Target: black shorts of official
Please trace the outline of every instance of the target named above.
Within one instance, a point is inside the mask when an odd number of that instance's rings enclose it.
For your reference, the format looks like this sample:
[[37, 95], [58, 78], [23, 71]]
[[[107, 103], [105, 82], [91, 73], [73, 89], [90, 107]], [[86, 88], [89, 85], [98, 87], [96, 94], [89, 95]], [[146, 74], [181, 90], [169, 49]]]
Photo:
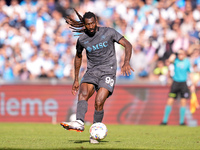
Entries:
[[172, 83], [169, 95], [169, 97], [176, 99], [179, 94], [180, 94], [181, 99], [182, 98], [186, 98], [187, 100], [190, 96], [190, 91], [186, 83], [187, 82], [179, 82], [173, 81], [173, 83]]
[[104, 88], [108, 90], [109, 92], [108, 98], [110, 96], [111, 96], [114, 90], [116, 79], [116, 71], [113, 70], [103, 71], [96, 69], [98, 70], [90, 69], [92, 70], [87, 70], [83, 77], [81, 81], [81, 85], [83, 83], [87, 83], [92, 84], [94, 85], [94, 89], [97, 91], [101, 88], [103, 87]]

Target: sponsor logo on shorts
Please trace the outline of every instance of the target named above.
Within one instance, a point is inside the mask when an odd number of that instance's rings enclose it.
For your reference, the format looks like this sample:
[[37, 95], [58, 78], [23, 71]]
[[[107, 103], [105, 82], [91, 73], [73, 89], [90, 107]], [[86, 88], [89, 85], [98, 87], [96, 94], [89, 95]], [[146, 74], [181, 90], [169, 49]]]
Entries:
[[184, 93], [184, 97], [186, 98], [189, 97], [189, 93]]

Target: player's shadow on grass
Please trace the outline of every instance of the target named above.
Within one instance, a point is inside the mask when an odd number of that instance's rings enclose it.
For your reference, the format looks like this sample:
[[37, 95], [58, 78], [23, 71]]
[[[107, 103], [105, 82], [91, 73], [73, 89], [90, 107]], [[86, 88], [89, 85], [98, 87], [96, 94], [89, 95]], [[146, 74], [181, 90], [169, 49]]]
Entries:
[[[72, 142], [80, 144], [83, 143], [89, 143], [89, 140], [69, 140]], [[109, 141], [100, 141], [100, 143], [107, 143]]]

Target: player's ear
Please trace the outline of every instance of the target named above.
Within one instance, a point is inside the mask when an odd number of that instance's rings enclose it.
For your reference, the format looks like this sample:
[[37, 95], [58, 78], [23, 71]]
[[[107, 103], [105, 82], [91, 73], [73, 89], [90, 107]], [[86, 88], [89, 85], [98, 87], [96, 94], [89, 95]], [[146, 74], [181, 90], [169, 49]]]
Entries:
[[95, 16], [95, 20], [96, 24], [98, 24], [98, 20], [97, 16]]

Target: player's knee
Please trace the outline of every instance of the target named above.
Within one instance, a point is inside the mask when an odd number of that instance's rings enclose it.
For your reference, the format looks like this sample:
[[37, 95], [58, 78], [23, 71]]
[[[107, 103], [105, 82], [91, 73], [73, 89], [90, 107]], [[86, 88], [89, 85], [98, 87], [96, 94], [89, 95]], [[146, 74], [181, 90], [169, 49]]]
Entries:
[[79, 99], [83, 100], [87, 100], [89, 95], [89, 93], [87, 91], [83, 90], [81, 91], [80, 91], [79, 95]]
[[167, 105], [173, 105], [174, 101], [174, 98], [170, 97], [169, 97], [167, 101]]
[[101, 109], [102, 111], [103, 107], [104, 103], [100, 101], [96, 101], [95, 104], [95, 109], [100, 111]]

